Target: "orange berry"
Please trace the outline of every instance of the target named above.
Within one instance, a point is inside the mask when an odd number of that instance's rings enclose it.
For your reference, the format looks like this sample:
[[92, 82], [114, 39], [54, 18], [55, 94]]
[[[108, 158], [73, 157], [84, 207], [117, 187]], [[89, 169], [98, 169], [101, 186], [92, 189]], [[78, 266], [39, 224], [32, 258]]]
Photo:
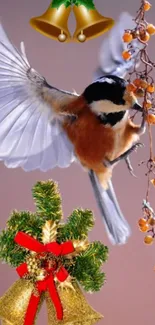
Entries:
[[148, 85], [147, 90], [149, 93], [154, 93], [155, 91], [155, 86], [153, 84], [149, 84], [151, 85]]
[[148, 223], [144, 224], [146, 225], [140, 226], [140, 230], [143, 232], [147, 232], [149, 229], [149, 224]]
[[144, 227], [142, 226], [146, 225], [147, 221], [145, 218], [140, 218], [142, 219], [139, 219], [138, 223], [140, 227]]
[[150, 124], [155, 124], [155, 115], [151, 114], [149, 114], [146, 118], [147, 122]]
[[153, 24], [149, 24], [147, 27], [147, 29], [146, 29], [149, 34], [151, 35], [155, 34], [155, 26]]
[[150, 100], [146, 100], [148, 101], [144, 102], [144, 108], [149, 109], [153, 108], [152, 107], [152, 102]]
[[133, 38], [131, 33], [129, 32], [125, 32], [123, 36], [123, 40], [126, 44], [127, 43], [131, 42]]
[[146, 0], [143, 7], [144, 9], [144, 11], [146, 11], [150, 10], [151, 6], [151, 4], [147, 1]]
[[145, 32], [140, 35], [140, 39], [144, 42], [148, 42], [150, 38], [150, 34], [147, 32]]
[[133, 82], [133, 83], [136, 87], [140, 87], [141, 79], [136, 78]]
[[151, 183], [152, 183], [154, 187], [155, 185], [155, 179], [151, 179]]
[[128, 84], [126, 88], [128, 92], [134, 92], [138, 89], [136, 87], [133, 83], [129, 83], [131, 84]]
[[136, 96], [142, 98], [140, 97], [144, 97], [144, 89], [140, 88], [138, 88], [135, 93]]
[[154, 240], [152, 236], [149, 235], [144, 238], [144, 243], [149, 245], [153, 243], [153, 239]]
[[151, 217], [148, 219], [148, 221], [149, 225], [154, 226], [155, 224], [155, 218]]
[[141, 80], [140, 83], [140, 87], [144, 89], [146, 89], [148, 86], [148, 84], [146, 80]]
[[131, 58], [131, 54], [127, 51], [123, 51], [122, 56], [124, 60], [129, 60]]

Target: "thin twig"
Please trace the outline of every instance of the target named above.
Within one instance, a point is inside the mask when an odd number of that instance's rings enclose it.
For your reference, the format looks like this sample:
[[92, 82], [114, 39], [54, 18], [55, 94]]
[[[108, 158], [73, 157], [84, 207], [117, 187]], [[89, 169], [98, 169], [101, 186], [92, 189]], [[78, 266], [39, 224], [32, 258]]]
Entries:
[[[153, 181], [155, 186], [155, 161], [153, 151], [153, 141], [151, 123], [148, 117], [150, 117], [150, 111], [152, 115], [155, 114], [155, 105], [154, 92], [149, 91], [149, 87], [147, 86], [155, 87], [153, 76], [151, 75], [155, 67], [155, 62], [152, 62], [148, 54], [148, 42], [149, 38], [148, 27], [150, 25], [146, 20], [145, 15], [146, 11], [145, 6], [148, 4], [151, 8], [151, 5], [146, 0], [141, 0], [141, 4], [136, 17], [133, 21], [134, 21], [136, 25], [134, 29], [130, 30], [126, 30], [125, 33], [129, 33], [132, 37], [132, 41], [128, 45], [127, 50], [131, 56], [136, 52], [136, 62], [134, 66], [132, 71], [129, 73], [129, 77], [128, 81], [130, 86], [134, 88], [135, 86], [135, 95], [142, 97], [143, 102], [142, 106], [144, 111], [143, 114], [145, 114], [148, 128], [149, 146], [149, 158], [145, 162], [143, 161], [140, 165], [145, 163], [147, 170], [146, 175], [148, 179], [147, 182], [146, 198], [143, 202], [143, 207], [142, 207], [144, 218], [149, 228], [148, 230], [149, 236], [152, 231], [152, 238], [155, 238], [155, 222], [151, 226], [148, 222], [151, 216], [155, 221], [155, 214], [153, 210], [150, 206], [149, 199], [151, 179]], [[133, 43], [133, 40], [141, 44], [141, 48], [142, 49], [138, 50]], [[137, 66], [137, 62], [141, 62], [141, 71]], [[139, 86], [136, 84], [136, 80], [140, 81]], [[136, 114], [131, 117], [132, 121], [135, 118]], [[142, 225], [140, 227], [143, 232], [147, 230], [142, 230]], [[143, 228], [146, 229], [146, 224]]]

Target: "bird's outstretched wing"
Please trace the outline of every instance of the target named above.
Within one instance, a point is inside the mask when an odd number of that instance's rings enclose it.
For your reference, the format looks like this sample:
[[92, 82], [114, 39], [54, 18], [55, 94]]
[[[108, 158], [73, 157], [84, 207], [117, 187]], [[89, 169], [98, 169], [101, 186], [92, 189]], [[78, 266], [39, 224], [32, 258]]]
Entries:
[[122, 57], [122, 52], [127, 49], [127, 43], [124, 43], [122, 39], [125, 29], [132, 29], [136, 26], [132, 16], [124, 11], [120, 16], [118, 21], [110, 31], [107, 35], [102, 44], [99, 54], [99, 67], [95, 72], [93, 76], [95, 80], [105, 75], [115, 75], [124, 78], [127, 73], [132, 69], [135, 64], [139, 64], [136, 57], [139, 50], [143, 45], [135, 39], [133, 42], [134, 50], [136, 51], [132, 54], [132, 58], [128, 61], [124, 61]]
[[68, 167], [74, 159], [73, 147], [65, 134], [61, 128], [58, 111], [61, 111], [66, 104], [75, 99], [76, 94], [63, 91], [49, 85], [44, 78], [30, 66], [25, 52], [24, 43], [21, 43], [20, 50], [16, 49], [9, 40], [1, 24], [0, 25], [0, 160], [3, 160], [6, 166], [10, 168], [21, 167], [25, 170], [29, 171], [35, 169], [39, 169], [43, 171], [56, 167]]

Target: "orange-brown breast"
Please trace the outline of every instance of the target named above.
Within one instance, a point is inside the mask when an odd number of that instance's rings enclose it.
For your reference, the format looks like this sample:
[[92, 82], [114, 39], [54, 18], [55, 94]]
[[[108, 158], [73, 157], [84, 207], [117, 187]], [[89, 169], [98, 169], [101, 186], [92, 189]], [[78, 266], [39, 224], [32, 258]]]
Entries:
[[139, 134], [138, 136], [139, 126], [134, 124], [129, 118], [128, 120], [125, 127], [124, 133], [122, 137], [122, 142], [120, 146], [120, 150], [119, 155], [123, 153], [130, 148], [131, 148], [132, 145], [139, 140]]
[[108, 154], [113, 151], [114, 143], [114, 134], [112, 129], [101, 124], [93, 112], [89, 108], [83, 100], [84, 99], [80, 98], [74, 103], [74, 107], [70, 105], [67, 111], [71, 113], [76, 113], [78, 117], [73, 123], [65, 122], [63, 126], [69, 138], [74, 145], [76, 155], [83, 165], [90, 169], [101, 171], [104, 169], [103, 164], [103, 159], [110, 155]]

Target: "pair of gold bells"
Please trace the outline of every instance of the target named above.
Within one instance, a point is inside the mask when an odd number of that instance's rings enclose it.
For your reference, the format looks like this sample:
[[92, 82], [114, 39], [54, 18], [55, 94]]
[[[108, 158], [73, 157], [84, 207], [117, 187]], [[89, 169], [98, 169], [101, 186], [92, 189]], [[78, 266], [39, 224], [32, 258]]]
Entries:
[[[33, 28], [37, 31], [46, 36], [61, 42], [68, 42], [72, 41], [77, 42], [84, 42], [93, 38], [97, 37], [111, 29], [114, 24], [114, 20], [112, 18], [108, 18], [101, 15], [95, 9], [89, 10], [83, 5], [78, 6], [74, 5], [73, 7], [70, 6], [66, 8], [63, 4], [57, 9], [50, 6], [42, 16], [36, 17], [31, 18], [30, 23]], [[75, 32], [72, 38], [68, 28], [68, 19], [71, 12], [72, 8], [76, 19], [76, 24], [77, 24]]]

